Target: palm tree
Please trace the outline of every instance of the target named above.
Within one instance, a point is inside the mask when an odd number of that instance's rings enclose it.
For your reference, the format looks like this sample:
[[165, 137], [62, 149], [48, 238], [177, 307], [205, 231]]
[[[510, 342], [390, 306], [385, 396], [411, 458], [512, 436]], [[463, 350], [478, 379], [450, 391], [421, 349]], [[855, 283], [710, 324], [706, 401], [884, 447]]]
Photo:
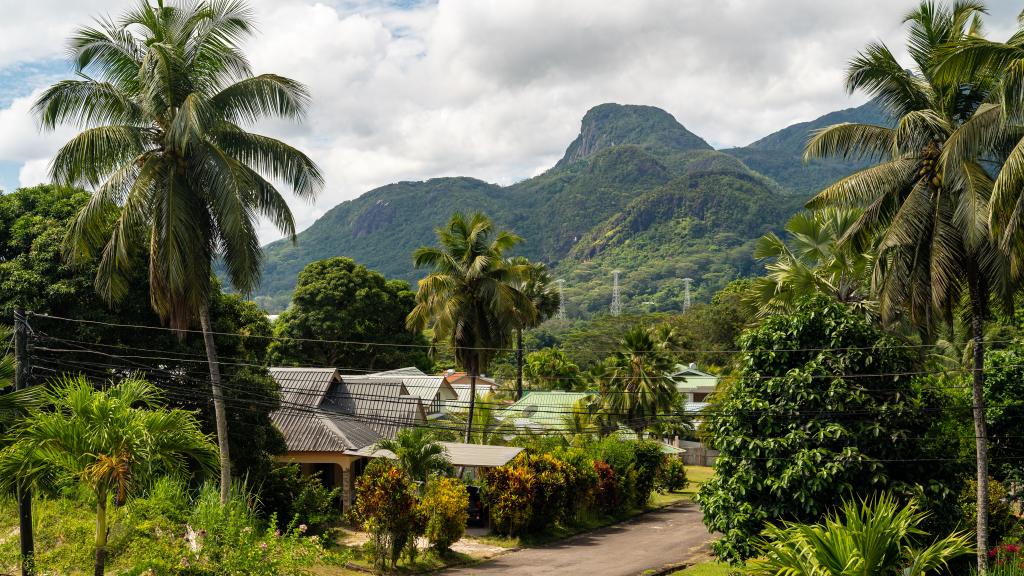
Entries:
[[531, 306], [526, 310], [516, 310], [516, 400], [521, 399], [523, 395], [523, 366], [524, 362], [523, 331], [538, 326], [556, 314], [561, 304], [560, 295], [552, 279], [547, 266], [542, 263], [532, 262], [524, 257], [509, 258], [509, 265], [522, 271], [522, 277], [517, 287], [530, 302]]
[[0, 487], [6, 489], [27, 487], [30, 483], [69, 479], [88, 487], [96, 498], [95, 562], [94, 574], [103, 575], [106, 555], [108, 501], [112, 496], [115, 505], [121, 505], [147, 479], [159, 474], [186, 472], [188, 461], [194, 461], [205, 470], [215, 470], [217, 463], [216, 445], [201, 430], [199, 424], [191, 413], [182, 410], [161, 408], [158, 388], [143, 380], [130, 377], [105, 390], [97, 390], [83, 377], [58, 380], [45, 392], [42, 409], [38, 409], [13, 427], [14, 443], [0, 452]]
[[468, 426], [472, 420], [472, 430], [467, 441], [468, 443], [488, 445], [503, 445], [506, 437], [514, 435], [516, 430], [513, 422], [500, 419], [498, 405], [495, 397], [491, 392], [484, 395], [478, 395], [472, 405], [473, 414], [471, 419], [468, 410], [464, 411], [460, 410], [451, 412], [448, 418], [450, 423], [456, 428]]
[[51, 166], [51, 178], [60, 184], [90, 186], [96, 191], [74, 221], [67, 235], [68, 257], [79, 262], [100, 258], [95, 284], [100, 295], [111, 303], [124, 297], [130, 288], [128, 279], [141, 250], [148, 257], [150, 299], [153, 307], [173, 329], [184, 331], [198, 318], [206, 345], [221, 461], [221, 498], [226, 501], [231, 491], [227, 423], [209, 311], [213, 259], [221, 258], [230, 283], [242, 293], [249, 293], [258, 285], [262, 255], [255, 220], [265, 216], [294, 241], [294, 221], [286, 202], [272, 182], [285, 182], [299, 198], [313, 199], [324, 182], [316, 166], [303, 153], [278, 140], [242, 129], [265, 116], [301, 119], [309, 99], [304, 85], [274, 74], [253, 75], [239, 43], [253, 32], [252, 13], [241, 0], [203, 0], [176, 5], [160, 1], [155, 7], [144, 0], [117, 21], [106, 18], [73, 34], [70, 45], [73, 65], [81, 79], [61, 81], [44, 92], [33, 107], [45, 130], [67, 123], [84, 129], [59, 150]]
[[861, 209], [829, 207], [818, 211], [797, 213], [788, 221], [785, 228], [789, 237], [787, 242], [772, 233], [762, 236], [755, 245], [754, 258], [773, 260], [766, 265], [767, 274], [752, 281], [745, 299], [757, 308], [759, 317], [786, 312], [802, 297], [821, 292], [872, 316], [878, 304], [869, 298], [870, 279], [874, 261], [874, 249], [857, 250], [849, 243], [839, 242], [862, 215]]
[[[846, 123], [825, 128], [809, 141], [805, 157], [878, 158], [879, 163], [842, 179], [820, 192], [807, 206], [812, 209], [832, 205], [862, 207], [863, 213], [841, 240], [863, 248], [870, 238], [880, 234], [872, 283], [884, 321], [906, 313], [911, 323], [928, 336], [937, 317], [949, 322], [965, 291], [974, 340], [972, 389], [977, 456], [978, 502], [988, 502], [987, 441], [984, 414], [984, 323], [992, 293], [1009, 296], [1009, 265], [989, 230], [990, 194], [994, 183], [981, 163], [984, 158], [970, 154], [958, 143], [960, 127], [984, 110], [983, 103], [993, 89], [993, 77], [984, 70], [968, 71], [959, 76], [935, 75], [942, 47], [962, 41], [978, 30], [979, 3], [959, 1], [950, 10], [926, 1], [905, 19], [909, 24], [908, 51], [916, 65], [914, 70], [906, 70], [883, 43], [872, 43], [849, 64], [846, 87], [851, 91], [864, 90], [886, 106], [897, 121], [896, 128]], [[978, 570], [983, 573], [987, 546], [987, 506], [977, 506]]]
[[665, 349], [665, 345], [656, 338], [657, 329], [649, 329], [639, 325], [629, 329], [622, 338], [620, 351], [608, 359], [608, 371], [601, 381], [601, 397], [606, 411], [634, 431], [639, 439], [643, 439], [643, 433], [662, 415], [671, 412], [678, 396], [678, 392], [673, 381], [668, 376], [674, 365]]
[[509, 232], [496, 232], [492, 222], [480, 212], [468, 218], [456, 212], [446, 227], [436, 230], [440, 247], [422, 247], [416, 250], [413, 257], [416, 268], [431, 266], [434, 270], [419, 282], [415, 306], [406, 319], [407, 328], [418, 333], [430, 326], [435, 340], [444, 339], [454, 352], [456, 359], [470, 375], [470, 403], [467, 415], [465, 438], [468, 443], [472, 433], [477, 377], [486, 370], [490, 362], [499, 351], [507, 346], [518, 315], [533, 305], [517, 287], [522, 280], [522, 270], [507, 264], [504, 254], [522, 240]]
[[408, 474], [414, 480], [424, 484], [432, 474], [443, 473], [451, 470], [451, 463], [444, 446], [437, 442], [426, 428], [410, 428], [400, 430], [394, 439], [384, 439], [374, 445], [374, 452], [385, 450], [389, 451], [396, 456], [399, 467]]
[[774, 576], [781, 574], [811, 574], [823, 576], [844, 576], [852, 574], [868, 576], [886, 576], [892, 574], [923, 576], [946, 569], [950, 560], [971, 552], [970, 537], [964, 533], [954, 533], [922, 547], [919, 541], [925, 534], [919, 527], [927, 515], [919, 511], [913, 503], [901, 508], [893, 496], [883, 493], [876, 498], [859, 503], [844, 501], [841, 511], [827, 517], [823, 523], [814, 525], [786, 524], [768, 527], [760, 546], [761, 557], [747, 563], [751, 575]]

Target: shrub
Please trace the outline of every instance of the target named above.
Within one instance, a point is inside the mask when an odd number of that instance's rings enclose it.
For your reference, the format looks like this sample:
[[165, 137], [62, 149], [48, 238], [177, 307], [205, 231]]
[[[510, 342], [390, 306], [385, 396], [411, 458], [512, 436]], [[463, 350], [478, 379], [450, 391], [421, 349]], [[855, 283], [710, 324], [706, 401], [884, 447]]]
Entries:
[[[1005, 536], [1010, 533], [1017, 521], [1012, 510], [1009, 495], [1003, 484], [993, 478], [990, 478], [988, 495], [989, 503], [989, 537], [991, 542], [1002, 542]], [[964, 525], [971, 525], [975, 520], [977, 516], [976, 498], [977, 484], [976, 480], [971, 480], [961, 493], [959, 499], [960, 514]]]
[[682, 491], [688, 484], [688, 480], [684, 463], [680, 458], [667, 458], [660, 470], [657, 481], [659, 491], [677, 492]]
[[598, 511], [606, 514], [610, 514], [618, 511], [621, 503], [621, 497], [619, 483], [617, 479], [615, 471], [605, 462], [601, 460], [593, 460], [593, 467], [597, 480], [594, 492], [594, 502]]
[[569, 448], [556, 451], [555, 455], [566, 464], [570, 478], [569, 493], [569, 501], [562, 519], [567, 521], [577, 519], [569, 516], [571, 515], [577, 517], [586, 510], [592, 509], [595, 503], [596, 491], [599, 478], [594, 466], [594, 460], [586, 451], [580, 448]]
[[989, 569], [987, 573], [990, 576], [1021, 576], [1024, 572], [1024, 551], [1020, 545], [1014, 544], [1002, 544], [989, 550], [987, 554], [989, 559]]
[[636, 485], [633, 504], [640, 508], [646, 506], [654, 490], [657, 478], [664, 459], [660, 443], [652, 440], [642, 440], [634, 443], [633, 451], [634, 457], [634, 465], [636, 472]]
[[415, 536], [421, 532], [421, 522], [417, 511], [412, 482], [406, 473], [382, 459], [375, 459], [368, 465], [356, 484], [357, 493], [354, 514], [363, 527], [370, 535], [374, 556], [374, 563], [378, 568], [395, 567], [403, 551], [407, 552], [411, 557], [415, 555]]
[[339, 520], [341, 516], [340, 503], [342, 491], [341, 487], [330, 490], [325, 487], [319, 474], [301, 475], [298, 465], [290, 464], [274, 469], [269, 475], [267, 481], [262, 490], [261, 509], [267, 517], [273, 516], [277, 518], [279, 528], [284, 528], [291, 524], [306, 524], [312, 533], [320, 533], [329, 525]]
[[550, 454], [541, 455], [522, 458], [521, 464], [530, 467], [534, 477], [534, 496], [531, 504], [532, 510], [529, 522], [529, 528], [532, 532], [539, 533], [545, 531], [558, 520], [568, 517], [573, 509], [573, 487], [574, 481], [571, 468], [563, 461]]
[[493, 469], [487, 474], [486, 483], [485, 498], [490, 511], [490, 515], [495, 531], [501, 534], [512, 536], [524, 534], [530, 522], [535, 491], [535, 476], [529, 468], [512, 463]]
[[443, 553], [463, 536], [468, 518], [469, 494], [464, 484], [455, 478], [438, 477], [429, 482], [420, 505], [422, 515], [425, 519], [424, 535], [435, 549]]

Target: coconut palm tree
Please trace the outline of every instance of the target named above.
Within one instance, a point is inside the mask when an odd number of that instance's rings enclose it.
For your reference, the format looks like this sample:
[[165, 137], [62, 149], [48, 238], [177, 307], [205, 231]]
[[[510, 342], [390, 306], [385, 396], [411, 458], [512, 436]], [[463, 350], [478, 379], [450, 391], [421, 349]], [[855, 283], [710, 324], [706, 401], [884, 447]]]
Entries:
[[468, 218], [456, 212], [446, 227], [436, 230], [440, 247], [421, 247], [414, 252], [413, 260], [416, 268], [430, 267], [434, 270], [419, 282], [415, 305], [405, 321], [409, 329], [417, 333], [429, 326], [432, 330], [435, 341], [443, 339], [452, 349], [456, 359], [470, 375], [470, 403], [467, 415], [465, 438], [469, 443], [473, 427], [476, 379], [484, 372], [495, 355], [507, 346], [520, 314], [531, 309], [532, 303], [517, 287], [523, 280], [523, 270], [507, 264], [504, 254], [522, 240], [517, 236], [505, 231], [496, 231], [492, 222], [480, 212]]
[[523, 370], [524, 360], [523, 331], [538, 326], [558, 312], [561, 302], [560, 295], [546, 265], [538, 262], [532, 262], [524, 257], [509, 258], [509, 265], [521, 271], [522, 277], [517, 287], [530, 302], [531, 306], [526, 310], [516, 310], [515, 342], [516, 346], [516, 400], [521, 399], [523, 395]]
[[608, 359], [607, 371], [600, 381], [600, 395], [606, 411], [636, 433], [641, 440], [644, 433], [660, 416], [671, 412], [676, 403], [678, 392], [673, 381], [668, 377], [674, 364], [657, 337], [657, 330], [638, 325], [629, 329], [624, 335], [620, 345], [620, 351]]
[[415, 481], [425, 484], [429, 477], [433, 474], [446, 472], [451, 470], [451, 463], [444, 446], [437, 442], [426, 428], [410, 428], [399, 431], [394, 439], [384, 439], [374, 445], [374, 451], [388, 450], [395, 455], [400, 468], [408, 474]]
[[74, 33], [70, 43], [72, 63], [80, 78], [58, 82], [40, 96], [34, 107], [44, 130], [66, 124], [84, 128], [58, 151], [51, 167], [51, 179], [62, 184], [92, 187], [95, 192], [74, 221], [67, 235], [68, 257], [79, 262], [100, 257], [95, 286], [101, 296], [112, 303], [124, 297], [131, 287], [128, 279], [141, 254], [148, 259], [150, 301], [163, 320], [176, 330], [186, 330], [198, 319], [206, 344], [221, 460], [221, 496], [226, 502], [230, 489], [230, 462], [227, 437], [227, 422], [209, 311], [213, 259], [220, 258], [230, 283], [242, 293], [249, 293], [259, 284], [261, 255], [256, 218], [263, 216], [294, 240], [294, 217], [273, 182], [284, 182], [300, 198], [313, 199], [323, 183], [316, 165], [295, 147], [244, 129], [265, 116], [301, 119], [310, 97], [304, 85], [274, 74], [253, 75], [239, 43], [253, 32], [252, 13], [241, 0], [206, 0], [152, 5], [143, 0], [116, 21], [107, 17]]
[[[948, 9], [927, 1], [905, 18], [909, 24], [908, 51], [916, 66], [908, 71], [882, 43], [872, 43], [851, 61], [847, 74], [847, 89], [867, 92], [883, 104], [897, 121], [894, 128], [856, 124], [829, 126], [812, 137], [806, 148], [805, 157], [874, 158], [880, 162], [828, 186], [809, 202], [808, 207], [853, 206], [864, 210], [842, 239], [860, 249], [879, 234], [872, 284], [883, 320], [905, 314], [910, 323], [929, 336], [937, 318], [951, 322], [953, 313], [966, 296], [974, 341], [972, 380], [979, 502], [987, 502], [987, 436], [985, 427], [983, 385], [985, 317], [993, 293], [1010, 299], [1009, 263], [989, 230], [990, 196], [994, 183], [983, 165], [985, 158], [969, 154], [957, 142], [958, 128], [986, 109], [982, 107], [994, 87], [994, 77], [982, 68], [956, 76], [939, 76], [935, 72], [943, 46], [964, 41], [978, 30], [981, 5], [961, 0]], [[987, 506], [978, 506], [978, 570], [983, 573], [987, 546]]]
[[844, 576], [848, 575], [881, 576], [896, 574], [907, 576], [923, 576], [944, 571], [951, 560], [971, 552], [970, 535], [963, 533], [955, 533], [922, 546], [921, 540], [926, 535], [919, 527], [926, 516], [911, 503], [902, 508], [892, 495], [882, 494], [876, 498], [858, 503], [845, 500], [840, 511], [827, 517], [823, 523], [813, 525], [787, 524], [769, 526], [760, 545], [761, 557], [747, 563], [751, 575], [773, 576], [784, 574], [810, 574], [824, 576]]
[[35, 482], [76, 482], [89, 488], [96, 499], [96, 520], [94, 573], [99, 576], [104, 573], [107, 537], [107, 507], [111, 499], [119, 506], [149, 479], [158, 474], [185, 472], [188, 462], [193, 461], [205, 470], [217, 470], [217, 446], [201, 431], [199, 423], [189, 411], [161, 408], [158, 388], [143, 380], [129, 377], [105, 390], [96, 390], [83, 376], [55, 381], [44, 394], [42, 405], [12, 428], [13, 443], [0, 452], [0, 488], [23, 488]]
[[874, 260], [873, 246], [866, 250], [856, 250], [850, 243], [840, 244], [841, 240], [862, 215], [861, 209], [829, 207], [821, 210], [796, 214], [785, 224], [789, 239], [785, 241], [772, 232], [762, 236], [755, 245], [754, 257], [763, 260], [772, 259], [766, 266], [767, 274], [752, 281], [745, 299], [757, 308], [760, 317], [783, 312], [790, 309], [801, 297], [816, 293], [824, 293], [869, 315], [875, 314], [877, 304], [869, 295], [870, 281]]
[[505, 438], [515, 434], [516, 430], [513, 422], [499, 418], [499, 409], [497, 400], [491, 392], [484, 395], [478, 395], [472, 404], [473, 416], [469, 417], [468, 410], [457, 410], [449, 413], [449, 421], [454, 428], [465, 428], [472, 419], [472, 429], [467, 443], [490, 445], [501, 445], [505, 443]]

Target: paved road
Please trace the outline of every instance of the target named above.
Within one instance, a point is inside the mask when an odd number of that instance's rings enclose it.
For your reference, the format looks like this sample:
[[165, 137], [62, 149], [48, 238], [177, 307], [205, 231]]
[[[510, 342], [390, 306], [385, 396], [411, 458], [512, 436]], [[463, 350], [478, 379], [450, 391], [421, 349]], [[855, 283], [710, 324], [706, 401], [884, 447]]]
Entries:
[[682, 503], [661, 510], [644, 514], [629, 521], [596, 531], [570, 538], [542, 548], [532, 548], [509, 553], [479, 565], [444, 571], [444, 575], [474, 575], [541, 576], [545, 575], [636, 576], [647, 570], [685, 562], [700, 552], [711, 539], [701, 521], [701, 512], [694, 503]]

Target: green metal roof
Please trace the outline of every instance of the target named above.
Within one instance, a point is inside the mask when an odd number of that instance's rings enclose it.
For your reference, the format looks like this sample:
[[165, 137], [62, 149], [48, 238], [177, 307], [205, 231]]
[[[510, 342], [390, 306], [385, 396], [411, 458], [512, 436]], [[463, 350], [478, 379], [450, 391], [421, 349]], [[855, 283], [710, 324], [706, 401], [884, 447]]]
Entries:
[[550, 430], [564, 428], [563, 419], [566, 414], [570, 412], [579, 400], [591, 395], [591, 393], [583, 392], [543, 391], [531, 391], [526, 393], [524, 397], [499, 413], [499, 418], [503, 420], [511, 418], [518, 427], [531, 426]]

